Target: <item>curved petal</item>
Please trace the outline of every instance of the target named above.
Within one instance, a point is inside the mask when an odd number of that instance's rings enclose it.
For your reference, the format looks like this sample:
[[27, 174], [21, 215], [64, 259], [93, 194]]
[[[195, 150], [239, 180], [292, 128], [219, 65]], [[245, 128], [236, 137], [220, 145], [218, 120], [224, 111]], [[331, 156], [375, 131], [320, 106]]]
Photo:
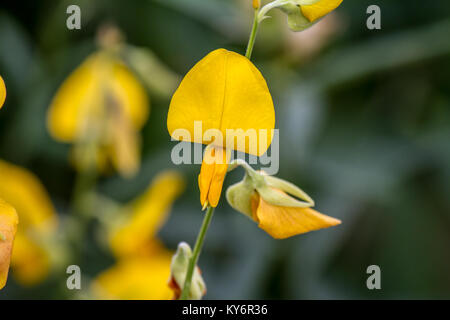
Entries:
[[206, 148], [202, 164], [200, 173], [198, 177], [198, 181], [200, 192], [200, 201], [203, 207], [207, 203], [213, 207], [217, 206], [219, 201], [224, 180], [227, 172], [229, 156], [229, 152], [221, 148], [217, 148], [210, 145]]
[[324, 215], [310, 208], [286, 207], [282, 207], [274, 206], [266, 202], [260, 196], [255, 196], [252, 200], [253, 218], [259, 225], [259, 227], [275, 238], [282, 239], [308, 232], [337, 225], [342, 222], [337, 219]]
[[[190, 134], [190, 141], [208, 144], [214, 141], [203, 138], [203, 133], [210, 129], [219, 130], [222, 136], [221, 146], [261, 156], [268, 148], [272, 140], [272, 129], [274, 129], [275, 117], [272, 99], [266, 83], [258, 69], [245, 57], [236, 53], [221, 48], [210, 53], [195, 65], [186, 75], [172, 98], [169, 110], [167, 124], [168, 130], [172, 137], [177, 138], [174, 132], [178, 129], [187, 130]], [[229, 129], [236, 130], [242, 130], [242, 132], [235, 132], [238, 138], [225, 140]], [[194, 128], [197, 121], [202, 121], [202, 132], [196, 132]], [[246, 135], [251, 136], [253, 140], [243, 146], [242, 139], [246, 139]], [[260, 134], [260, 130], [266, 130], [264, 134]]]
[[0, 109], [1, 109], [5, 101], [6, 97], [6, 87], [3, 79], [0, 75]]
[[14, 208], [5, 202], [0, 198], [0, 290], [4, 287], [6, 283], [9, 269], [12, 252], [13, 244], [17, 228], [18, 220], [18, 216]]

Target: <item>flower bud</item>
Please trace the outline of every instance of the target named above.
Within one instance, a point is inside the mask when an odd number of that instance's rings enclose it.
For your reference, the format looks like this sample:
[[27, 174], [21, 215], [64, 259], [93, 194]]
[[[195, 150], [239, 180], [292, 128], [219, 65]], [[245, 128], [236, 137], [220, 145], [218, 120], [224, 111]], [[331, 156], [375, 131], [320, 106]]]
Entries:
[[252, 220], [252, 216], [251, 197], [256, 192], [250, 177], [246, 174], [243, 180], [233, 185], [228, 188], [226, 194], [226, 198], [231, 207], [247, 216]]
[[[184, 284], [190, 259], [191, 259], [192, 255], [192, 251], [189, 245], [184, 242], [179, 243], [179, 244], [176, 252], [172, 259], [171, 268], [171, 275], [169, 281], [169, 286], [174, 292], [174, 301], [180, 297]], [[194, 300], [199, 300], [203, 297], [206, 292], [206, 286], [200, 272], [200, 269], [196, 266], [193, 274], [192, 281], [188, 298]]]
[[[293, 207], [304, 208], [313, 206], [314, 202], [305, 192], [293, 184], [282, 179], [267, 175], [264, 171], [254, 171], [246, 162], [239, 161], [235, 163], [242, 166], [246, 171], [246, 175], [242, 181], [233, 185], [228, 188], [226, 196], [228, 203], [236, 210], [246, 215], [251, 218], [253, 217], [252, 212], [251, 201], [252, 195], [256, 193], [268, 203], [275, 206], [286, 207]], [[235, 168], [235, 165], [230, 165], [231, 170]], [[300, 201], [295, 198], [301, 199], [305, 201]]]
[[313, 25], [326, 15], [335, 9], [341, 4], [343, 0], [318, 0], [314, 1], [308, 0], [294, 0], [287, 3], [280, 2], [280, 5], [276, 6], [278, 8], [286, 14], [289, 28], [293, 31], [302, 31], [312, 26]]

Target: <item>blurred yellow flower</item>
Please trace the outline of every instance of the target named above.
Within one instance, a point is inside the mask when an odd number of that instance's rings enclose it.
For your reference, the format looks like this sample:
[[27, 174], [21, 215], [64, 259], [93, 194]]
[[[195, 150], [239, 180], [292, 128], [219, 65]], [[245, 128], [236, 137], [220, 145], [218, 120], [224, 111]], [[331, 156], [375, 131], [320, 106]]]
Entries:
[[152, 182], [148, 189], [139, 197], [127, 206], [126, 210], [131, 214], [123, 220], [117, 221], [115, 226], [113, 226], [109, 235], [109, 242], [112, 250], [116, 257], [123, 258], [130, 256], [136, 256], [144, 254], [149, 251], [154, 244], [154, 240], [158, 231], [165, 222], [167, 218], [174, 200], [180, 195], [184, 188], [184, 181], [180, 174], [174, 171], [166, 171], [159, 174]]
[[156, 234], [166, 220], [172, 204], [175, 199], [184, 189], [184, 182], [181, 176], [173, 171], [167, 171], [158, 175], [150, 185], [147, 191], [130, 204], [124, 210], [129, 214], [123, 219], [119, 219], [112, 224], [108, 237], [111, 250], [117, 259], [117, 263], [97, 276], [92, 285], [92, 290], [94, 297], [102, 299], [169, 299], [174, 295], [168, 285], [172, 252], [166, 249], [156, 238]]
[[18, 216], [14, 208], [0, 198], [0, 290], [4, 287], [6, 283], [9, 269], [13, 246], [14, 238], [16, 233], [18, 221]]
[[12, 205], [16, 210], [20, 218], [20, 224], [17, 231], [11, 263], [14, 278], [20, 283], [24, 285], [33, 285], [38, 283], [45, 279], [49, 272], [51, 267], [49, 249], [43, 245], [44, 240], [56, 232], [58, 217], [54, 209], [46, 190], [35, 176], [27, 170], [0, 160], [0, 176], [2, 180], [0, 184], [0, 197]]
[[96, 298], [106, 299], [143, 300], [170, 300], [174, 294], [168, 285], [168, 281], [170, 274], [171, 252], [162, 252], [148, 257], [133, 258], [120, 260], [112, 267], [99, 275], [95, 280], [92, 286], [93, 291]]
[[[169, 132], [174, 139], [182, 139], [177, 136], [177, 131], [182, 129], [190, 133], [189, 141], [213, 146], [211, 153], [219, 153], [219, 157], [212, 155], [204, 158], [199, 179], [202, 206], [208, 204], [215, 207], [219, 200], [227, 164], [222, 148], [236, 150], [259, 156], [265, 153], [271, 143], [275, 121], [273, 102], [265, 80], [257, 68], [246, 57], [224, 49], [219, 49], [210, 53], [195, 65], [185, 76], [172, 98], [168, 114], [167, 126]], [[249, 139], [251, 143], [246, 143], [245, 134], [251, 131], [255, 139]], [[200, 122], [203, 131], [199, 137], [195, 125]], [[234, 130], [235, 135], [234, 139], [227, 139], [230, 130]], [[214, 141], [211, 136], [202, 134], [207, 131], [213, 131]]]
[[[139, 168], [140, 155], [140, 137], [138, 133], [148, 118], [149, 112], [149, 101], [145, 90], [130, 70], [114, 53], [104, 50], [91, 55], [66, 79], [57, 92], [51, 104], [48, 114], [48, 128], [52, 136], [59, 141], [75, 144], [89, 149], [85, 150], [74, 149], [75, 164], [82, 167], [93, 163], [102, 171], [106, 171], [110, 164], [120, 173], [125, 176], [133, 175]], [[93, 162], [89, 157], [94, 158]]]
[[1, 109], [5, 101], [6, 97], [6, 87], [3, 79], [0, 75], [0, 107]]

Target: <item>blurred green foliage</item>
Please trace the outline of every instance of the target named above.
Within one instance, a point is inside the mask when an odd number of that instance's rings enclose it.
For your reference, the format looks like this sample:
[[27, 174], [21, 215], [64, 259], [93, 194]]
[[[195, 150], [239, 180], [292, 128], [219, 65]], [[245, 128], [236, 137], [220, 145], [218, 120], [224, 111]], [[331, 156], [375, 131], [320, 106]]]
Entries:
[[[253, 60], [265, 77], [273, 94], [280, 137], [280, 177], [291, 180], [314, 198], [319, 211], [342, 220], [341, 226], [280, 241], [274, 240], [241, 215], [233, 211], [223, 198], [213, 220], [200, 262], [210, 299], [233, 298], [315, 299], [380, 298], [450, 298], [450, 105], [450, 2], [442, 0], [424, 3], [418, 0], [376, 1], [382, 11], [382, 29], [371, 31], [366, 28], [366, 8], [374, 1], [362, 0], [345, 0], [335, 14], [339, 27], [313, 55], [304, 56], [291, 51], [293, 38], [288, 32], [283, 16], [275, 11], [272, 18], [263, 22], [255, 46]], [[28, 168], [42, 180], [61, 216], [67, 212], [75, 172], [67, 162], [69, 146], [52, 141], [45, 127], [46, 111], [57, 88], [67, 76], [95, 47], [94, 39], [97, 28], [104, 22], [113, 22], [123, 31], [129, 44], [148, 48], [177, 74], [184, 75], [195, 62], [214, 49], [221, 47], [243, 53], [250, 29], [252, 12], [249, 0], [179, 0], [77, 1], [2, 1], [0, 8], [0, 73], [7, 80], [8, 92], [7, 102], [0, 114], [0, 158]], [[129, 181], [112, 175], [101, 180], [99, 190], [121, 202], [130, 199], [142, 191], [157, 172], [174, 166], [170, 160], [171, 142], [165, 126], [170, 97], [161, 97], [150, 93], [152, 104], [151, 116], [143, 131], [143, 163], [140, 173]], [[178, 242], [183, 240], [193, 244], [202, 219], [196, 179], [200, 167], [183, 165], [176, 168], [183, 171], [188, 181], [186, 192], [177, 202], [160, 236], [169, 248], [175, 249]], [[8, 286], [0, 294], [0, 298], [64, 298], [64, 284], [51, 279], [36, 289], [21, 288], [11, 278]], [[96, 245], [94, 231], [84, 244], [87, 250], [82, 267], [83, 276], [92, 277], [112, 263], [111, 257]], [[65, 26], [68, 4], [78, 4], [82, 11], [82, 30], [69, 31]], [[382, 274], [382, 289], [371, 291], [366, 288], [366, 268], [372, 264], [380, 265]], [[237, 170], [227, 177], [226, 186], [240, 179], [242, 172]], [[302, 48], [301, 42], [293, 46]]]

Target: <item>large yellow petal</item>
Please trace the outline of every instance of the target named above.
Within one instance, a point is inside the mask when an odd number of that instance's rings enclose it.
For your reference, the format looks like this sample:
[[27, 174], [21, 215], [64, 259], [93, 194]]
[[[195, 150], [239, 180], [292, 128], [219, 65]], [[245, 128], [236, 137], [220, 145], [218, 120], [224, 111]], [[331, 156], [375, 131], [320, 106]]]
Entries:
[[[226, 147], [257, 155], [262, 155], [270, 145], [272, 138], [272, 132], [275, 122], [275, 117], [272, 99], [266, 83], [263, 77], [256, 67], [245, 57], [236, 53], [221, 48], [210, 53], [193, 67], [186, 75], [172, 98], [169, 110], [167, 123], [169, 132], [175, 139], [174, 131], [178, 129], [188, 130], [191, 136], [189, 141], [210, 144], [214, 140], [194, 136], [194, 122], [201, 121], [203, 132], [210, 129], [219, 130], [226, 139], [227, 129], [242, 129], [245, 134], [250, 129], [254, 131], [256, 142], [250, 146], [248, 142], [245, 146], [241, 145], [243, 136], [233, 141], [228, 141]], [[265, 130], [266, 134], [261, 135], [259, 129]], [[225, 141], [219, 141], [221, 145], [225, 146]]]
[[14, 245], [14, 248], [11, 265], [13, 270], [13, 276], [19, 283], [25, 286], [33, 286], [43, 281], [48, 275], [51, 268], [50, 253], [45, 248], [41, 246], [33, 239], [27, 236], [24, 232], [19, 230], [17, 233]]
[[57, 215], [47, 192], [36, 176], [30, 172], [24, 169], [4, 161], [0, 160], [0, 197], [12, 205], [16, 210], [20, 218], [21, 222], [19, 229], [24, 230], [32, 229], [33, 232], [44, 233], [55, 231], [57, 224]]
[[324, 215], [310, 208], [286, 207], [281, 207], [272, 205], [266, 202], [260, 196], [255, 196], [252, 200], [253, 216], [254, 220], [258, 223], [260, 227], [274, 238], [281, 239], [308, 232], [337, 225], [341, 223], [340, 220]]
[[342, 2], [344, 0], [320, 0], [310, 5], [301, 5], [301, 10], [303, 15], [311, 22], [313, 22], [321, 18], [337, 8]]
[[14, 208], [5, 202], [0, 198], [0, 290], [5, 286], [8, 274], [12, 252], [14, 240], [17, 228], [18, 220], [18, 216]]
[[173, 294], [168, 285], [168, 280], [170, 276], [171, 253], [165, 251], [150, 257], [124, 259], [102, 273], [95, 279], [92, 285], [92, 290], [94, 298], [101, 299], [146, 300], [168, 300], [172, 298]]
[[0, 75], [0, 109], [1, 109], [5, 101], [6, 97], [6, 87], [3, 79]]
[[184, 182], [181, 176], [177, 172], [171, 171], [167, 171], [157, 176], [146, 192], [130, 205], [131, 216], [128, 220], [114, 228], [110, 235], [110, 245], [116, 256], [121, 257], [134, 255], [147, 251], [149, 244], [153, 239], [157, 232], [167, 219], [172, 204], [175, 199], [182, 191], [184, 187]]

